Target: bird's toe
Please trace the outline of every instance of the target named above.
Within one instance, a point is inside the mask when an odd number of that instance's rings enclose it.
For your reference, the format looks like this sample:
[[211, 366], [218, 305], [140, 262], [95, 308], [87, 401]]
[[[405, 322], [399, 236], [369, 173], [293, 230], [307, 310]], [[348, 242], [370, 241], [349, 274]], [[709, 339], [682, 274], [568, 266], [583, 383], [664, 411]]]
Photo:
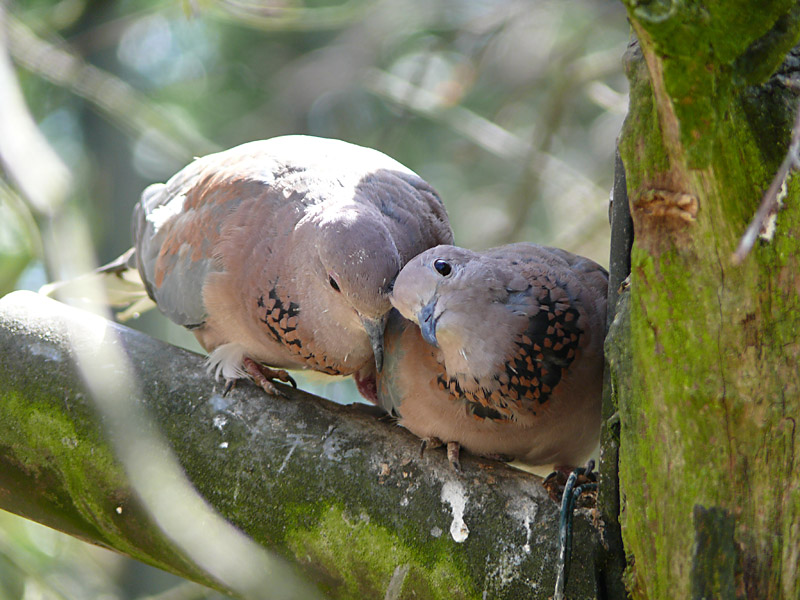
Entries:
[[281, 397], [287, 397], [286, 393], [282, 391], [273, 383], [273, 379], [291, 383], [296, 389], [296, 384], [291, 376], [284, 370], [275, 370], [260, 364], [249, 358], [245, 358], [243, 361], [246, 373], [253, 379], [254, 383], [260, 387], [270, 395]]
[[459, 472], [461, 471], [460, 458], [460, 443], [452, 441], [447, 443], [447, 456], [449, 461], [451, 465], [455, 471]]

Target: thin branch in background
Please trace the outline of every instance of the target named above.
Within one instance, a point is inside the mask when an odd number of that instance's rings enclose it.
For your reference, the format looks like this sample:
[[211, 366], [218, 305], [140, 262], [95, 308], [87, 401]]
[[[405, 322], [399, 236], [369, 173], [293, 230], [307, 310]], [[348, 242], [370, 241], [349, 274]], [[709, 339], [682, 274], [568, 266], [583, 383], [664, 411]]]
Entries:
[[[79, 56], [89, 55], [104, 48], [118, 44], [125, 31], [139, 21], [150, 16], [157, 14], [163, 10], [157, 5], [143, 5], [142, 7], [92, 25], [91, 27], [77, 32], [65, 38], [60, 46], [69, 48]], [[31, 34], [41, 37], [52, 36], [52, 30], [42, 30], [36, 27], [35, 22], [31, 24]], [[77, 15], [70, 23], [54, 29], [60, 31], [69, 26], [73, 26], [80, 21], [81, 15]]]
[[551, 156], [550, 150], [577, 89], [598, 76], [589, 71], [580, 60], [584, 55], [586, 36], [576, 35], [570, 38], [568, 44], [559, 50], [560, 57], [557, 63], [550, 67], [550, 71], [559, 74], [543, 108], [540, 112], [539, 124], [534, 128], [530, 150], [525, 158], [523, 171], [519, 179], [519, 184], [510, 199], [509, 212], [511, 216], [511, 227], [505, 237], [505, 242], [518, 241], [523, 230], [528, 224], [531, 209], [540, 195], [538, 192], [546, 164], [542, 157]]
[[[387, 99], [413, 112], [432, 120], [443, 123], [488, 153], [508, 160], [521, 161], [529, 152], [531, 148], [530, 143], [497, 124], [460, 105], [449, 105], [444, 97], [424, 89], [409, 90], [414, 86], [407, 80], [379, 69], [371, 69], [365, 77], [365, 88], [376, 96]], [[570, 178], [597, 189], [598, 193], [605, 194], [596, 184], [571, 166], [550, 154], [542, 154], [542, 160], [549, 161], [557, 168], [564, 171]]]
[[533, 140], [529, 145], [529, 150], [524, 157], [524, 168], [514, 192], [509, 198], [510, 228], [506, 233], [504, 243], [517, 241], [528, 222], [531, 209], [540, 195], [540, 186], [542, 175], [546, 167], [546, 162], [543, 157], [551, 156], [550, 151], [556, 133], [560, 127], [573, 85], [569, 81], [569, 77], [563, 77], [551, 95], [549, 105], [540, 115], [539, 126], [534, 127]]
[[234, 22], [239, 25], [264, 31], [314, 31], [336, 29], [344, 27], [355, 21], [360, 20], [369, 9], [378, 4], [375, 0], [347, 0], [338, 5], [313, 8], [292, 6], [287, 6], [279, 2], [267, 3], [238, 0], [219, 0], [211, 4], [208, 15]]
[[[10, 178], [28, 201], [32, 211], [36, 217], [46, 217], [56, 213], [67, 199], [72, 183], [71, 174], [54, 151], [39, 133], [35, 122], [28, 111], [12, 65], [6, 50], [10, 37], [2, 3], [0, 5], [0, 130], [2, 137], [0, 148], [0, 162]], [[46, 178], [42, 176], [43, 169], [47, 174]]]
[[406, 88], [406, 96], [395, 102], [400, 114], [398, 119], [394, 120], [389, 127], [385, 128], [382, 133], [381, 146], [389, 147], [389, 138], [394, 134], [401, 132], [409, 123], [414, 113], [407, 108], [415, 104], [414, 96], [420, 91], [424, 91], [423, 83], [431, 68], [435, 53], [440, 49], [441, 41], [437, 36], [435, 43], [428, 41], [418, 49], [425, 55], [419, 59], [410, 74]]
[[66, 42], [61, 48], [38, 37], [18, 19], [8, 14], [7, 19], [8, 46], [12, 57], [17, 64], [45, 79], [69, 90], [86, 100], [114, 123], [133, 135], [157, 132], [160, 151], [182, 164], [197, 156], [217, 151], [219, 147], [199, 134], [195, 129], [187, 126], [179, 119], [119, 78], [88, 63], [79, 56], [66, 48]]
[[445, 97], [420, 87], [405, 79], [379, 69], [370, 69], [365, 76], [365, 86], [367, 90], [381, 97], [387, 98], [406, 109], [444, 123], [479, 147], [490, 153], [505, 159], [515, 160], [528, 150], [528, 144], [518, 136], [463, 106], [450, 104]]
[[[774, 228], [774, 221], [781, 206], [786, 193], [786, 184], [789, 174], [800, 167], [800, 105], [798, 105], [789, 148], [758, 209], [741, 239], [732, 257], [733, 264], [740, 266], [751, 250], [758, 236], [761, 235], [769, 238]], [[797, 84], [793, 84], [793, 88], [797, 89]]]

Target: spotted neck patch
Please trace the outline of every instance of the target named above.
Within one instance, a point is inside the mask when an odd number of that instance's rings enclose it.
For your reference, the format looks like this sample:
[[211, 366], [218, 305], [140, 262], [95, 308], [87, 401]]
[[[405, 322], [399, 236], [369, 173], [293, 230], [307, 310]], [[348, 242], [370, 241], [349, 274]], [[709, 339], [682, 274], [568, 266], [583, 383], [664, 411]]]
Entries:
[[312, 369], [333, 375], [343, 374], [326, 355], [318, 356], [309, 348], [301, 342], [297, 330], [299, 316], [301, 312], [300, 306], [295, 302], [282, 300], [273, 287], [265, 298], [263, 294], [258, 297], [256, 302], [261, 322], [265, 324], [267, 335], [276, 342], [282, 345], [293, 354], [301, 358], [304, 363]]
[[467, 386], [467, 378], [461, 373], [451, 378], [445, 373], [438, 375], [436, 382], [440, 390], [447, 390], [453, 399], [464, 402], [467, 412], [478, 419], [491, 419], [497, 421], [515, 421], [517, 412], [524, 411], [536, 415], [537, 406], [545, 404], [566, 373], [577, 353], [582, 331], [577, 325], [579, 314], [561, 289], [555, 286], [543, 286], [536, 289], [530, 287], [527, 293], [536, 293], [539, 309], [529, 320], [526, 330], [517, 336], [511, 344], [511, 352], [507, 357], [500, 372], [487, 380], [474, 379]]

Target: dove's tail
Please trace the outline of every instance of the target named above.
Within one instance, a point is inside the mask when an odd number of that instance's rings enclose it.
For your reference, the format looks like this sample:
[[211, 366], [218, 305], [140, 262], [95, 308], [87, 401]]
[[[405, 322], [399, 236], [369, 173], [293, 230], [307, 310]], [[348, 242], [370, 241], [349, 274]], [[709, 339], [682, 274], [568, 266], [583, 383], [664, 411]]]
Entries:
[[47, 284], [40, 288], [39, 293], [72, 304], [90, 303], [92, 298], [102, 297], [108, 306], [119, 311], [116, 316], [118, 320], [124, 322], [154, 308], [156, 305], [149, 297], [136, 266], [135, 249], [132, 248], [113, 261], [91, 272], [67, 281], [58, 281]]

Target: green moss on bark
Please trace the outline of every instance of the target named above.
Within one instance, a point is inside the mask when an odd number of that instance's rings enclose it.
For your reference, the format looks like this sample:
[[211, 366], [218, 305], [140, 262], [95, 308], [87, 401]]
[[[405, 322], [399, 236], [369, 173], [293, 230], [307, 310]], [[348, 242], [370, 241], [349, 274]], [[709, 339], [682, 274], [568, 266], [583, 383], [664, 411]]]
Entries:
[[[111, 540], [118, 536], [119, 531], [114, 519], [115, 509], [125, 501], [128, 495], [124, 474], [114, 459], [109, 448], [87, 431], [79, 429], [75, 422], [58, 409], [48, 410], [47, 405], [31, 402], [26, 396], [16, 393], [5, 393], [0, 404], [0, 422], [11, 426], [3, 427], [2, 446], [14, 452], [2, 452], [5, 457], [13, 454], [17, 467], [34, 479], [45, 477], [57, 478], [74, 508], [88, 522], [92, 523], [101, 534]], [[53, 502], [62, 503], [62, 499], [53, 496]]]
[[313, 564], [323, 588], [327, 588], [335, 598], [381, 598], [391, 584], [397, 591], [396, 598], [466, 599], [479, 596], [470, 577], [459, 576], [464, 567], [443, 549], [451, 543], [445, 538], [432, 541], [431, 546], [439, 546], [438, 550], [431, 552], [404, 543], [390, 530], [372, 522], [366, 514], [350, 515], [343, 508], [331, 506], [313, 528], [291, 529], [287, 535], [288, 547], [301, 563]]
[[[647, 72], [647, 68], [638, 45], [629, 47], [624, 59], [626, 73], [630, 83], [629, 104], [638, 108], [635, 112], [630, 111], [625, 120], [619, 142], [619, 149], [626, 165], [626, 176], [629, 197], [632, 203], [637, 200], [645, 182], [650, 181], [655, 174], [668, 172], [669, 160], [662, 138], [662, 131], [655, 105], [654, 93]], [[628, 164], [633, 160], [634, 169]]]
[[719, 128], [731, 102], [735, 101], [743, 85], [760, 84], [773, 73], [791, 47], [796, 43], [799, 31], [797, 5], [791, 0], [777, 0], [755, 3], [751, 0], [692, 2], [681, 3], [675, 2], [624, 0], [635, 29], [641, 40], [657, 55], [666, 97], [661, 100], [669, 103], [678, 123], [683, 156], [691, 168], [705, 168], [709, 166], [714, 140], [720, 136]]
[[[128, 484], [124, 471], [108, 445], [93, 425], [95, 418], [82, 394], [63, 396], [63, 406], [32, 400], [42, 392], [23, 385], [23, 392], [7, 388], [0, 397], [0, 426], [3, 432], [0, 442], [0, 488], [13, 499], [19, 490], [35, 486], [40, 490], [32, 499], [20, 494], [20, 512], [34, 518], [46, 517], [51, 525], [86, 540], [127, 554], [151, 565], [182, 575], [190, 574], [194, 580], [213, 586], [214, 582], [185, 559], [160, 533], [142, 508]], [[7, 500], [5, 509], [14, 510], [15, 505]]]

